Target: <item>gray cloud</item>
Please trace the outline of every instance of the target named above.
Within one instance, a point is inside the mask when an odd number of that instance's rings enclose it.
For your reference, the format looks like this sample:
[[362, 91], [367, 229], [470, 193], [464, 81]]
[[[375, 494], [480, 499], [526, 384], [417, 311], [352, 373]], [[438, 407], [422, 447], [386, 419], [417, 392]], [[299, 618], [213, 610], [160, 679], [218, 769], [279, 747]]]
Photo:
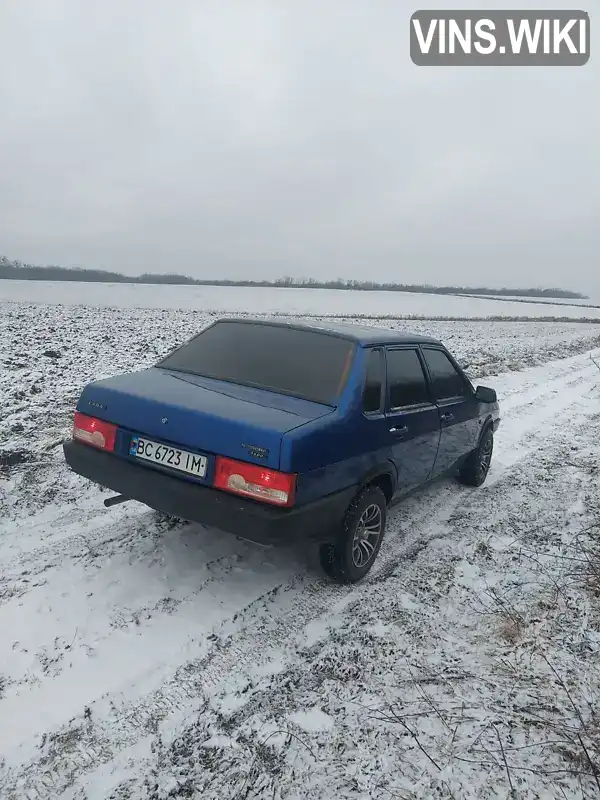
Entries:
[[[232, 0], [217, 4], [192, 0], [109, 0], [101, 4], [49, 1], [0, 5], [0, 111], [0, 253], [32, 262], [107, 268], [129, 273], [173, 270], [197, 276], [274, 277], [282, 274], [440, 282], [553, 285], [600, 291], [600, 192], [598, 60], [575, 69], [416, 68], [408, 55], [408, 23], [411, 10], [395, 0], [294, 0]], [[497, 7], [497, 2], [462, 3], [460, 7]], [[527, 7], [565, 7], [547, 0]], [[454, 7], [438, 0], [419, 7]], [[592, 24], [592, 52], [599, 43]]]

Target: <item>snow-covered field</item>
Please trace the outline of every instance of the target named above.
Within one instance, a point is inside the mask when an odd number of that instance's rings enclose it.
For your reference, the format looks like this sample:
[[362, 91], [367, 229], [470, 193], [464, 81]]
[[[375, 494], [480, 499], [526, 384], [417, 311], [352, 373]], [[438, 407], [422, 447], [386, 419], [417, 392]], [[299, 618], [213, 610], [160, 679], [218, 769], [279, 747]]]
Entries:
[[492, 470], [485, 487], [474, 491], [449, 480], [427, 489], [391, 511], [384, 545], [371, 575], [356, 587], [338, 587], [322, 579], [310, 552], [264, 549], [202, 527], [164, 518], [134, 502], [104, 510], [101, 490], [65, 470], [60, 444], [68, 435], [72, 409], [82, 385], [90, 379], [148, 365], [211, 319], [207, 312], [0, 303], [0, 797], [7, 800], [65, 798], [69, 800], [312, 798], [593, 798], [599, 795], [600, 743], [600, 366], [600, 328], [587, 323], [372, 320], [372, 324], [409, 328], [440, 337], [500, 394], [503, 416]]
[[378, 316], [484, 318], [488, 317], [579, 318], [600, 319], [600, 308], [577, 307], [579, 305], [547, 304], [446, 295], [318, 289], [156, 285], [108, 284], [73, 282], [45, 282], [0, 280], [0, 301], [47, 303], [93, 307], [114, 307], [134, 309], [183, 309], [232, 313], [251, 310], [256, 313], [315, 314], [327, 315], [336, 314]]

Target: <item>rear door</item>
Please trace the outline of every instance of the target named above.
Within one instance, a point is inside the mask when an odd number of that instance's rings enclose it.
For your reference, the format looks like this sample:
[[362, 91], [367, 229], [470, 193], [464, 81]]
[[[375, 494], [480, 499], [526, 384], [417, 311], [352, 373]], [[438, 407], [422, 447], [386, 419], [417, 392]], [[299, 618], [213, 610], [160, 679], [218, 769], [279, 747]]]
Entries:
[[477, 406], [472, 386], [458, 369], [444, 349], [433, 346], [423, 346], [422, 351], [428, 371], [433, 398], [439, 410], [441, 429], [441, 436], [439, 450], [434, 470], [436, 476], [448, 471], [463, 457], [475, 447], [479, 429], [477, 417]]
[[432, 471], [436, 457], [440, 438], [440, 419], [437, 407], [432, 401], [419, 350], [415, 347], [390, 347], [386, 349], [387, 390], [386, 407], [386, 418], [387, 430], [392, 456], [398, 475], [398, 492], [404, 493], [426, 482]]
[[367, 350], [365, 376], [362, 399], [362, 413], [363, 421], [361, 425], [366, 434], [370, 456], [376, 453], [376, 460], [389, 458], [389, 426], [385, 411], [386, 404], [385, 381], [385, 353], [383, 347], [377, 347]]

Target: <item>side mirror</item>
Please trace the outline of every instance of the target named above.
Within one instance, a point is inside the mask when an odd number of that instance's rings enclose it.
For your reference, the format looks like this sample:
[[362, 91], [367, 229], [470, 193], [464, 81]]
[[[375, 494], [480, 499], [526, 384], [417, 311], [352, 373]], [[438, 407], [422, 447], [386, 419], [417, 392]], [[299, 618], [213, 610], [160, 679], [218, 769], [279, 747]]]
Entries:
[[478, 386], [475, 393], [475, 397], [478, 402], [487, 403], [497, 403], [497, 394], [494, 389], [483, 386]]

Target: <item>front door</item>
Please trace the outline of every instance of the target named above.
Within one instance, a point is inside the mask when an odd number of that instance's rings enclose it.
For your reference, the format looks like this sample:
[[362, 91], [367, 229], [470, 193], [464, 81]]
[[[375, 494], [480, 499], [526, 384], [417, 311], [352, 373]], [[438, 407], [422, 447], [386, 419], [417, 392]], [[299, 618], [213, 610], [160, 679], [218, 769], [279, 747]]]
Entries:
[[386, 411], [387, 434], [389, 438], [392, 459], [398, 473], [398, 494], [405, 493], [425, 483], [432, 472], [440, 440], [440, 420], [437, 406], [432, 402], [420, 355], [417, 347], [391, 347], [386, 350], [387, 384]]
[[456, 367], [446, 353], [441, 349], [427, 346], [421, 349], [428, 369], [433, 397], [439, 410], [441, 429], [441, 438], [434, 470], [436, 476], [451, 470], [463, 456], [467, 455], [476, 446], [479, 430], [477, 415], [477, 405], [472, 386]]

